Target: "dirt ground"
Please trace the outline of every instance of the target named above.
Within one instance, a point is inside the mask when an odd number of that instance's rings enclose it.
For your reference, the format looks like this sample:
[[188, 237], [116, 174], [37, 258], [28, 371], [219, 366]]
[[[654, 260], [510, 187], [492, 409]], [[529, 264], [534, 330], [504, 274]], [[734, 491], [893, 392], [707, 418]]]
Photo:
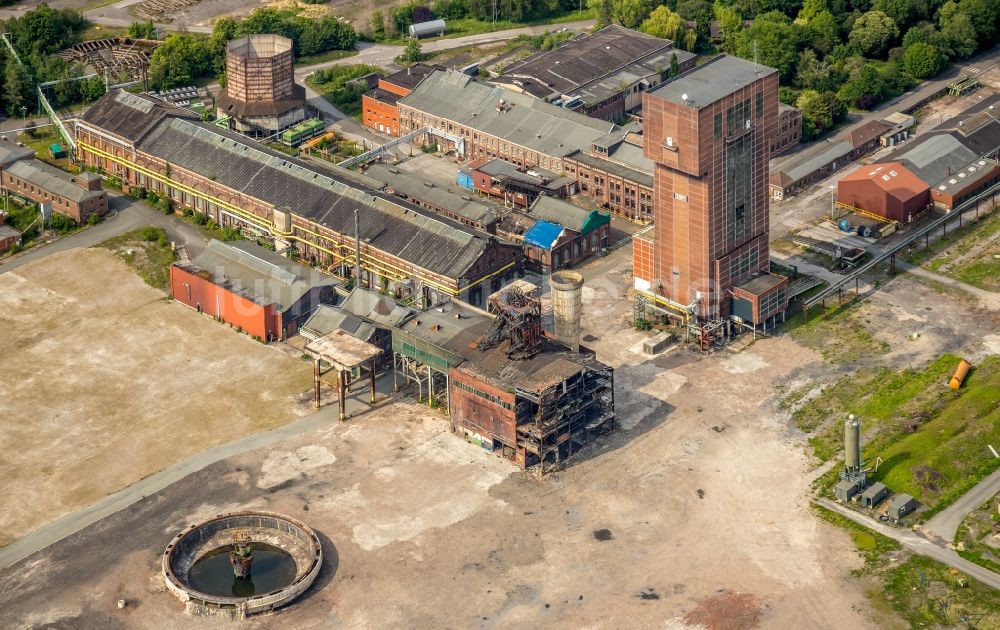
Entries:
[[0, 276], [0, 365], [3, 375], [0, 385], [4, 421], [0, 425], [0, 497], [0, 546], [62, 515], [90, 503], [172, 463], [221, 442], [284, 423], [309, 411], [299, 400], [311, 382], [309, 366], [274, 347], [265, 346], [179, 304], [166, 301], [163, 293], [146, 285], [108, 250], [76, 249], [56, 254]]
[[[733, 622], [716, 627], [866, 627], [872, 625], [862, 590], [844, 579], [859, 562], [847, 536], [810, 515], [808, 506], [811, 461], [776, 400], [780, 385], [816, 370], [819, 356], [787, 338], [760, 340], [748, 350], [704, 356], [678, 348], [651, 361], [637, 352], [645, 336], [622, 325], [632, 307], [623, 297], [624, 269], [616, 266], [586, 286], [588, 344], [616, 368], [617, 404], [622, 430], [595, 445], [566, 470], [540, 480], [451, 435], [442, 416], [406, 401], [283, 443], [280, 447], [225, 460], [0, 573], [0, 606], [12, 626], [58, 623], [81, 627], [199, 627], [163, 589], [155, 571], [164, 545], [179, 528], [202, 517], [237, 508], [270, 508], [300, 517], [321, 532], [327, 547], [327, 567], [310, 596], [283, 611], [254, 621], [261, 627], [519, 627], [542, 620], [560, 625], [701, 627], [702, 621], [723, 617]], [[123, 613], [112, 606], [120, 596], [131, 603]], [[69, 576], [89, 574], [86, 585]]]

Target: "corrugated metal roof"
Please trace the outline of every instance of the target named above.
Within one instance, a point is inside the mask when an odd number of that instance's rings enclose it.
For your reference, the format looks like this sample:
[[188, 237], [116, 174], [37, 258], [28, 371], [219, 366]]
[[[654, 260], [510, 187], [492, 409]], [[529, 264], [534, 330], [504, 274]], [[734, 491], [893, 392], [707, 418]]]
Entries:
[[142, 149], [174, 165], [213, 179], [219, 183], [277, 207], [290, 207], [293, 212], [342, 234], [354, 235], [354, 208], [359, 209], [359, 223], [362, 242], [433, 272], [452, 278], [460, 278], [481, 257], [490, 239], [443, 217], [428, 215], [409, 205], [375, 192], [354, 187], [288, 157], [265, 149], [233, 133], [179, 118], [170, 118], [155, 128], [140, 144]]
[[7, 173], [33, 184], [54, 195], [80, 203], [90, 199], [100, 197], [106, 193], [102, 190], [90, 191], [73, 183], [74, 175], [66, 172], [34, 159], [17, 161], [6, 168]]
[[397, 325], [416, 312], [395, 302], [388, 297], [372, 290], [355, 287], [348, 296], [340, 307], [345, 311], [362, 318], [387, 327], [391, 327]]
[[536, 246], [548, 250], [556, 243], [563, 233], [564, 229], [561, 225], [542, 220], [538, 220], [524, 235], [524, 240], [525, 244]]
[[927, 191], [928, 185], [907, 168], [901, 162], [887, 162], [862, 167], [842, 178], [839, 182], [848, 183], [855, 181], [870, 181], [894, 197], [905, 202]]
[[209, 273], [214, 283], [260, 305], [275, 304], [279, 310], [286, 310], [314, 287], [331, 286], [339, 284], [336, 279], [300, 265], [285, 257], [246, 241], [223, 242], [213, 239], [204, 250], [189, 263], [178, 264], [184, 269], [193, 272], [200, 270]]
[[932, 186], [945, 179], [952, 173], [957, 171], [977, 158], [976, 154], [965, 146], [951, 134], [940, 134], [929, 137], [922, 142], [914, 144], [910, 149], [897, 153], [893, 153], [890, 157], [903, 162], [922, 180]]
[[[588, 148], [593, 141], [618, 127], [614, 124], [601, 121], [550, 104], [527, 95], [500, 87], [490, 86], [473, 81], [471, 77], [451, 70], [433, 72], [409, 95], [399, 101], [400, 104], [431, 115], [449, 120], [549, 156], [561, 157], [579, 149]], [[501, 101], [507, 106], [505, 111], [497, 111]]]
[[672, 42], [616, 25], [610, 25], [593, 34], [573, 37], [552, 50], [538, 52], [508, 66], [497, 82], [509, 84], [514, 80], [522, 82], [522, 88], [542, 98], [553, 96], [579, 96], [588, 105], [595, 104], [622, 91], [623, 87], [654, 75], [658, 76], [670, 66], [670, 58], [675, 53], [680, 64], [695, 56], [689, 52], [672, 48]]
[[365, 174], [384, 183], [398, 193], [410, 199], [422, 201], [486, 226], [496, 220], [496, 214], [493, 207], [475, 200], [466, 195], [439, 186], [428, 180], [423, 180], [416, 176], [382, 164], [373, 164], [366, 170]]
[[92, 105], [81, 118], [82, 121], [133, 142], [140, 140], [147, 132], [167, 115], [178, 116], [194, 120], [199, 118], [195, 113], [147, 95], [129, 93], [122, 90], [115, 90], [107, 94]]
[[788, 179], [788, 183], [794, 183], [823, 167], [846, 156], [854, 150], [854, 146], [848, 141], [828, 141], [819, 145], [814, 149], [799, 153], [791, 157], [796, 159], [786, 160], [784, 164], [793, 163], [787, 170], [780, 170], [779, 173]]

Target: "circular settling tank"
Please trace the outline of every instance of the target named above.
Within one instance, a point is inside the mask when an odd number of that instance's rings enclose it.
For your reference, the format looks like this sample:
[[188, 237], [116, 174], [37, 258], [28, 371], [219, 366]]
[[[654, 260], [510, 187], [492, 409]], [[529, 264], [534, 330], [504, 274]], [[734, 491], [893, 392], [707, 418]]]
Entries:
[[239, 619], [247, 615], [274, 609], [289, 603], [309, 588], [318, 574], [322, 563], [322, 546], [314, 531], [303, 523], [288, 516], [266, 512], [235, 512], [218, 516], [184, 530], [173, 539], [164, 552], [162, 564], [163, 575], [168, 589], [185, 603], [189, 612], [200, 615], [223, 616]]

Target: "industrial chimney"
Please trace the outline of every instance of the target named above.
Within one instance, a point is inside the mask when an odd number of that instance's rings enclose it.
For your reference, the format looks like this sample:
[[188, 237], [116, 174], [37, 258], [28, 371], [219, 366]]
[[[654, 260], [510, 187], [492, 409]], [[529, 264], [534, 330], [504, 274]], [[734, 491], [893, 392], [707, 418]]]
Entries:
[[564, 270], [553, 273], [550, 277], [550, 286], [552, 290], [552, 300], [555, 339], [570, 348], [574, 352], [579, 352], [582, 306], [582, 289], [584, 280], [582, 274], [572, 271]]
[[860, 421], [851, 413], [845, 423], [845, 472], [850, 478], [861, 473], [861, 428]]

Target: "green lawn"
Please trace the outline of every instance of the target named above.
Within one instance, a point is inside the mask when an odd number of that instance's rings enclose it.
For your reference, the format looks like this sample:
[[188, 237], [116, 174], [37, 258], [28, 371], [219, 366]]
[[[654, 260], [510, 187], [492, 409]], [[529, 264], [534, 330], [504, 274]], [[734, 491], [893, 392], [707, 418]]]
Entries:
[[965, 558], [1000, 574], [1000, 549], [986, 544], [987, 537], [992, 537], [995, 526], [1000, 522], [1000, 513], [996, 509], [997, 501], [1000, 501], [1000, 493], [971, 512], [960, 525], [954, 542], [960, 547], [957, 552]]
[[49, 148], [51, 144], [57, 143], [63, 146], [64, 150], [70, 150], [55, 125], [48, 125], [50, 126], [40, 127], [35, 130], [34, 136], [24, 132], [18, 135], [18, 140], [35, 151], [38, 159], [63, 169], [65, 170], [69, 164], [69, 157], [56, 159], [52, 157]]
[[[914, 251], [910, 258], [911, 262], [922, 265], [926, 268], [985, 290], [1000, 291], [1000, 241], [996, 237], [1000, 230], [1000, 212], [995, 211], [977, 221], [968, 221], [961, 227], [931, 243], [929, 247]], [[980, 247], [981, 251], [960, 263], [954, 265], [953, 261], [969, 253], [976, 247]], [[991, 244], [983, 244], [988, 238]]]
[[316, 71], [307, 77], [306, 83], [325, 99], [335, 106], [347, 116], [355, 116], [361, 113], [361, 96], [366, 90], [364, 86], [351, 87], [347, 85], [348, 82], [374, 72], [385, 76], [385, 71], [378, 67], [364, 64], [352, 64], [335, 66]]
[[305, 66], [337, 60], [357, 55], [360, 51], [356, 50], [332, 50], [314, 55], [305, 56], [301, 56], [295, 59], [294, 65], [299, 66]]
[[946, 354], [922, 369], [895, 371], [883, 368], [859, 370], [842, 379], [796, 411], [793, 417], [801, 430], [816, 432], [809, 438], [815, 454], [822, 462], [842, 455], [843, 420], [849, 412], [861, 418], [865, 441], [863, 453], [867, 465], [872, 465], [878, 455], [883, 461], [871, 477], [886, 484], [897, 493], [908, 492], [930, 508], [923, 519], [951, 502], [1000, 465], [985, 446], [1000, 442], [1000, 356], [989, 357], [976, 366], [958, 393], [948, 389], [948, 382], [959, 360], [957, 356]]
[[888, 344], [875, 339], [872, 333], [874, 327], [858, 313], [862, 301], [854, 299], [849, 291], [844, 297], [844, 304], [838, 305], [836, 296], [827, 300], [827, 308], [817, 307], [810, 309], [808, 320], [803, 324], [801, 313], [791, 316], [779, 327], [780, 331], [790, 332], [796, 340], [819, 351], [827, 361], [835, 363], [852, 363], [884, 354], [889, 350]]
[[877, 586], [866, 591], [876, 613], [876, 626], [894, 625], [895, 619], [879, 619], [882, 614], [898, 615], [911, 628], [932, 627], [1000, 629], [1000, 592], [973, 579], [937, 561], [903, 550], [897, 542], [816, 505], [815, 510], [821, 518], [848, 531], [865, 563], [855, 574], [877, 582]]
[[148, 284], [156, 288], [165, 290], [169, 290], [170, 266], [176, 258], [163, 228], [146, 227], [134, 230], [104, 242], [99, 246], [111, 250], [131, 268]]

